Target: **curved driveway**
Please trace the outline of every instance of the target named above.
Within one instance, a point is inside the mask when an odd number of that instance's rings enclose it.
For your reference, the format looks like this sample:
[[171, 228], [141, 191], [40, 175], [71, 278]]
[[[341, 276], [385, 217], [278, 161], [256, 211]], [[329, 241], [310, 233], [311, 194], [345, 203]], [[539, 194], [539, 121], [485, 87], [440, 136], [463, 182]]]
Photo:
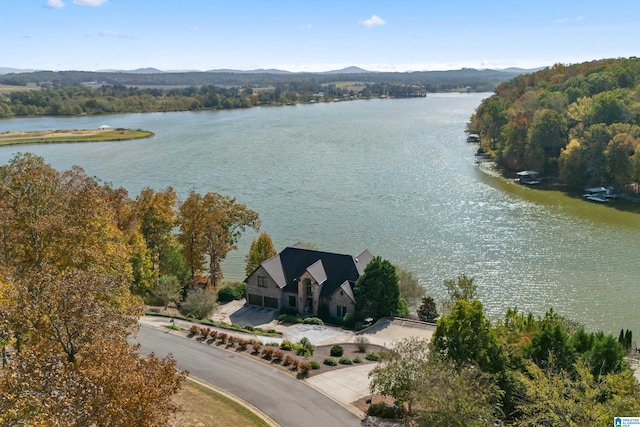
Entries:
[[277, 369], [268, 368], [262, 363], [218, 348], [150, 327], [142, 325], [135, 340], [141, 345], [141, 352], [147, 354], [153, 352], [159, 358], [171, 353], [176, 360], [180, 369], [188, 370], [191, 375], [203, 381], [214, 385], [244, 400], [261, 410], [283, 427], [296, 427], [300, 426], [313, 427], [360, 426], [361, 419], [352, 412], [304, 383]]

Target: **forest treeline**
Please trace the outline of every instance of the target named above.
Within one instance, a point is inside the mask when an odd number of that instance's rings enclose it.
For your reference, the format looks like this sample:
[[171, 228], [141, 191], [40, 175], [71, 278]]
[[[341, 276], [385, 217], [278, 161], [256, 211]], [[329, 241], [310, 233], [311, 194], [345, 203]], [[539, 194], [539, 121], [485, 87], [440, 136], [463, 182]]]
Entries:
[[494, 158], [499, 167], [510, 171], [535, 170], [544, 175], [559, 178], [570, 187], [579, 188], [604, 185], [624, 189], [640, 182], [640, 59], [633, 57], [626, 59], [608, 59], [572, 65], [559, 64], [531, 74], [521, 75], [498, 86], [494, 95], [483, 101], [469, 122], [469, 131], [481, 134], [482, 150]]
[[[491, 91], [500, 83], [512, 77], [518, 73], [492, 71], [462, 70], [445, 72], [411, 73], [322, 74], [220, 73], [160, 73], [154, 74], [98, 73], [74, 71], [64, 72], [52, 72], [48, 71], [0, 76], [0, 84], [25, 86], [25, 91], [20, 90], [0, 95], [0, 117], [32, 115], [66, 115], [184, 111], [206, 109], [222, 109], [245, 108], [261, 105], [279, 105], [363, 98], [388, 97], [400, 98], [425, 96], [426, 92], [453, 90], [482, 91]], [[39, 88], [26, 88], [27, 84], [35, 85]]]
[[39, 71], [30, 73], [8, 74], [0, 76], [0, 84], [24, 86], [31, 82], [40, 85], [45, 83], [55, 87], [77, 85], [87, 82], [102, 82], [107, 85], [146, 86], [212, 86], [245, 88], [250, 87], [270, 87], [292, 85], [311, 85], [314, 91], [319, 91], [323, 85], [338, 82], [351, 82], [356, 81], [377, 84], [418, 86], [429, 92], [442, 91], [467, 87], [472, 91], [478, 92], [491, 91], [500, 83], [510, 79], [523, 71], [517, 70], [488, 70], [462, 69], [460, 70], [411, 72], [313, 73], [265, 72], [184, 72], [168, 73], [164, 72], [152, 73], [71, 71]]

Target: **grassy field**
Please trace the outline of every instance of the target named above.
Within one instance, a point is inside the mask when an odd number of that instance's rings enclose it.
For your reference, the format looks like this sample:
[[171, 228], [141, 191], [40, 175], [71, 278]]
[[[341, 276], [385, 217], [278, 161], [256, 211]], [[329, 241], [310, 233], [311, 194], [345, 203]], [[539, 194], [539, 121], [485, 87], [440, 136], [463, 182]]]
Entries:
[[117, 141], [136, 139], [154, 136], [153, 132], [140, 130], [124, 129], [107, 129], [105, 130], [64, 130], [44, 131], [22, 132], [10, 132], [0, 133], [0, 146], [31, 144], [54, 143], [85, 142], [94, 142]]
[[36, 86], [16, 86], [0, 84], [0, 93], [8, 93], [18, 91], [39, 90], [41, 90], [41, 88]]
[[226, 397], [210, 389], [187, 379], [181, 389], [174, 398], [176, 403], [182, 406], [183, 411], [175, 416], [169, 427], [268, 427], [269, 425], [255, 414], [241, 404]]

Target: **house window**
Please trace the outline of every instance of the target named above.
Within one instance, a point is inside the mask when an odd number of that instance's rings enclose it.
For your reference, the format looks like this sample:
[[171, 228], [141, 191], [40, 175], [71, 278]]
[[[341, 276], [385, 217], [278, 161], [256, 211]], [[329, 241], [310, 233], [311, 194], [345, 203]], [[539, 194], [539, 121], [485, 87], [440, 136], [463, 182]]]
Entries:
[[294, 295], [290, 295], [289, 298], [289, 306], [291, 307], [295, 307], [296, 305], [296, 297]]
[[258, 276], [258, 287], [262, 287], [266, 288], [267, 286], [267, 277], [265, 276]]
[[306, 287], [306, 292], [308, 296], [310, 296], [314, 293], [313, 292], [311, 281], [310, 279], [306, 279], [305, 281]]

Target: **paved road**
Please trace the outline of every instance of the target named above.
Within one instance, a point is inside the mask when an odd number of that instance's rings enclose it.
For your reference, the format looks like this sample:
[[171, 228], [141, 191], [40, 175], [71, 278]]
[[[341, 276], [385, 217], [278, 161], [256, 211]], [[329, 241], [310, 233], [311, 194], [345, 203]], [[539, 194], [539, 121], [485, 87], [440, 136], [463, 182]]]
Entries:
[[302, 382], [283, 372], [265, 366], [260, 362], [214, 347], [146, 326], [141, 325], [137, 338], [143, 354], [154, 352], [159, 358], [171, 353], [178, 363], [179, 369], [186, 369], [193, 376], [203, 381], [214, 385], [242, 399], [260, 409], [283, 427], [334, 427], [338, 426], [355, 427], [360, 425], [360, 418], [339, 404]]

